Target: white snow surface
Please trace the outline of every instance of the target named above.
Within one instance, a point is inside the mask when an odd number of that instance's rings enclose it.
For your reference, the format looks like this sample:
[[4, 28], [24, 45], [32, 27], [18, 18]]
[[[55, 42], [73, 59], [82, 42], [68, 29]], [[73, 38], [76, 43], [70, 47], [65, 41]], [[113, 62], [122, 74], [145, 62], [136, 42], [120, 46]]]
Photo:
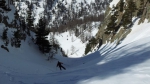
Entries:
[[[103, 45], [103, 47], [99, 50], [87, 56], [82, 57], [78, 58], [67, 58], [63, 57], [59, 54], [49, 61], [46, 61], [47, 57], [40, 53], [38, 49], [36, 51], [35, 47], [36, 47], [29, 39], [24, 42], [23, 43], [21, 47], [17, 49], [12, 47], [8, 46], [10, 52], [5, 51], [4, 49], [0, 48], [0, 84], [150, 84], [150, 50], [150, 37], [149, 33], [150, 29], [150, 23], [147, 23], [147, 19], [142, 25], [137, 25], [138, 20], [137, 20], [132, 28], [132, 31], [119, 46], [114, 46], [113, 42], [112, 44], [108, 43], [107, 45]], [[63, 70], [61, 72], [57, 66], [56, 68], [56, 65], [58, 60], [64, 63], [63, 66], [65, 66], [67, 70]], [[0, 24], [1, 29], [2, 29], [4, 25]], [[2, 40], [1, 42], [0, 40], [0, 44], [3, 44]], [[79, 46], [81, 45], [77, 45], [75, 46]]]
[[[61, 47], [64, 51], [67, 56], [71, 58], [78, 58], [84, 56], [85, 49], [86, 45], [87, 42], [85, 42], [83, 43], [80, 38], [81, 34], [82, 35], [86, 38], [86, 35], [88, 38], [88, 36], [90, 37], [95, 36], [98, 31], [98, 29], [100, 22], [93, 22], [90, 24], [92, 28], [92, 32], [91, 33], [87, 30], [86, 30], [77, 37], [75, 36], [74, 32], [71, 32], [71, 33], [68, 31], [57, 35], [56, 33], [55, 36], [55, 37], [58, 41]], [[51, 35], [48, 36], [51, 37]]]
[[116, 5], [120, 0], [114, 0], [110, 3], [109, 7], [112, 8], [113, 8], [113, 4], [115, 7]]

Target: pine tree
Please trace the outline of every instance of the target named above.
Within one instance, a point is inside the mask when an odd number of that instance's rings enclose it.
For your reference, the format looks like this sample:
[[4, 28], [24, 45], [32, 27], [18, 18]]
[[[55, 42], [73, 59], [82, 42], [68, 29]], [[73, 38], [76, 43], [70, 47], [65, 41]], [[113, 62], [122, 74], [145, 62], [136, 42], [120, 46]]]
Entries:
[[94, 37], [92, 37], [89, 41], [89, 42], [86, 46], [85, 51], [85, 55], [90, 51], [91, 51], [92, 46], [97, 44], [96, 38]]
[[14, 25], [13, 26], [18, 29], [19, 27], [20, 29], [18, 22], [17, 22], [19, 19], [19, 15], [17, 9], [14, 14], [15, 19], [14, 20]]
[[6, 1], [5, 0], [1, 0], [3, 1], [0, 1], [0, 8], [6, 7], [5, 6]]
[[130, 18], [130, 11], [126, 10], [124, 14], [123, 13], [122, 22], [123, 27], [127, 29], [129, 24], [133, 23], [132, 22], [132, 20]]
[[18, 31], [14, 31], [14, 38], [13, 39], [15, 47], [18, 48], [21, 46], [21, 35], [20, 30], [16, 30]]
[[30, 37], [30, 30], [33, 30], [34, 28], [33, 22], [32, 11], [32, 5], [30, 5], [28, 13], [27, 22], [27, 33]]
[[112, 20], [108, 23], [107, 28], [105, 32], [106, 34], [115, 33], [116, 31], [115, 32], [116, 28], [116, 24], [117, 26], [116, 21], [118, 16], [118, 12], [116, 7], [113, 6], [112, 13], [113, 14], [110, 19]]
[[131, 20], [132, 20], [133, 14], [137, 9], [135, 2], [133, 0], [129, 0], [128, 5], [128, 12], [129, 10]]
[[7, 33], [8, 29], [5, 29], [3, 30], [2, 39], [5, 40], [9, 37], [7, 37]]
[[120, 12], [123, 12], [124, 2], [124, 0], [120, 0]]
[[16, 48], [20, 48], [21, 44], [21, 36], [22, 34], [20, 30], [21, 30], [21, 28], [19, 22], [19, 15], [17, 9], [14, 14], [15, 19], [14, 22], [14, 27], [18, 30], [14, 31], [13, 36], [14, 36], [11, 41], [12, 41], [12, 43]]
[[39, 48], [42, 52], [43, 53], [49, 53], [51, 46], [48, 40], [47, 41], [47, 37], [46, 37], [49, 33], [50, 32], [46, 31], [46, 24], [44, 20], [42, 19], [40, 19], [39, 22], [39, 28], [37, 29], [36, 36], [36, 43], [39, 47]]
[[91, 49], [91, 48], [90, 44], [87, 44], [85, 50], [85, 56]]
[[140, 5], [139, 9], [137, 13], [137, 16], [141, 16], [143, 14], [144, 8], [144, 1], [142, 0], [140, 0]]
[[22, 20], [21, 23], [22, 31], [25, 32], [26, 30], [26, 24], [24, 20]]
[[4, 42], [5, 46], [7, 46], [9, 42], [9, 40], [7, 36], [7, 33], [8, 29], [4, 29], [3, 31], [2, 38]]
[[135, 2], [133, 0], [129, 0], [128, 3], [128, 7], [125, 11], [124, 16], [123, 14], [123, 19], [122, 20], [124, 28], [128, 28], [129, 26], [133, 24], [132, 21], [133, 14], [137, 9]]
[[0, 8], [1, 8], [6, 11], [11, 11], [10, 7], [9, 6], [10, 2], [9, 4], [9, 0], [8, 0], [8, 4], [6, 5], [5, 6], [6, 2], [7, 1], [3, 0], [1, 1], [0, 2]]

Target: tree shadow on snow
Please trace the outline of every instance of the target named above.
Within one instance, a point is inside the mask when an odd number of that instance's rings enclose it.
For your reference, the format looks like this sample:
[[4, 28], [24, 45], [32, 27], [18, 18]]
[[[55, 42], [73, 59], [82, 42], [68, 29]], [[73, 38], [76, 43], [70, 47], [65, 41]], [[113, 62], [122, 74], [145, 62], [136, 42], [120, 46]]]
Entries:
[[[120, 55], [124, 53], [125, 53], [125, 54], [117, 58], [116, 57], [118, 56], [111, 57], [113, 58], [110, 58], [115, 60], [111, 60], [108, 62], [103, 64], [99, 64], [98, 66], [97, 62], [98, 63], [104, 59], [105, 59], [105, 56], [100, 56], [100, 53], [99, 55], [100, 57], [95, 59], [89, 63], [93, 63], [93, 65], [88, 67], [88, 62], [86, 63], [85, 64], [85, 68], [83, 65], [83, 68], [73, 71], [71, 71], [64, 74], [71, 73], [75, 74], [73, 75], [68, 79], [67, 80], [62, 82], [61, 84], [80, 84], [81, 81], [87, 80], [92, 78], [97, 77], [101, 80], [101, 79], [105, 79], [113, 76], [116, 75], [128, 72], [126, 69], [126, 68], [142, 63], [147, 60], [150, 59], [150, 49], [149, 45], [148, 47], [144, 47], [143, 46], [145, 45], [138, 45], [134, 47], [129, 47], [131, 45], [128, 45], [121, 48], [124, 50], [116, 50], [119, 51]], [[114, 55], [115, 55], [115, 53], [113, 54], [108, 54], [109, 56]], [[140, 47], [141, 48], [143, 47], [143, 50], [141, 51]], [[127, 46], [128, 48], [128, 50], [126, 50], [126, 48]], [[94, 54], [97, 55], [99, 54]], [[93, 57], [93, 54], [92, 55]]]

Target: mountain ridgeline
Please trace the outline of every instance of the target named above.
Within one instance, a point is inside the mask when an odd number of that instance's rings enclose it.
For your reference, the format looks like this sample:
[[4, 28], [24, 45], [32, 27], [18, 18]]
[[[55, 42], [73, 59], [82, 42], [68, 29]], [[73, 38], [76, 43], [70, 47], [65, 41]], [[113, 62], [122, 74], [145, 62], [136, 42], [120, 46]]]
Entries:
[[149, 23], [150, 21], [150, 0], [120, 0], [117, 4], [112, 6], [111, 9], [109, 6], [107, 9], [104, 15], [105, 17], [103, 23], [100, 25], [98, 33], [97, 33], [95, 38], [93, 37], [89, 42], [86, 47], [85, 51], [85, 55], [86, 54], [91, 51], [97, 46], [99, 49], [102, 44], [115, 42], [116, 43], [116, 47], [132, 30], [131, 27], [133, 26], [135, 21], [138, 20], [139, 20], [138, 24], [139, 24], [143, 23], [145, 19], [148, 19]]

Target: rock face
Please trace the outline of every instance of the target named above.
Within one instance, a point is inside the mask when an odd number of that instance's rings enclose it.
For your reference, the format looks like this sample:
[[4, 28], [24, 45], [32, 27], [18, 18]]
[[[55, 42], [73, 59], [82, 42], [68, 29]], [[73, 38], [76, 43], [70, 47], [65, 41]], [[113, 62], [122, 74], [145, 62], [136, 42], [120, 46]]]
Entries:
[[[118, 45], [120, 42], [121, 41], [132, 31], [131, 27], [133, 26], [135, 21], [138, 19], [140, 19], [139, 22], [139, 24], [143, 23], [145, 19], [149, 19], [147, 20], [150, 21], [150, 0], [120, 0], [116, 5], [111, 8], [108, 6], [105, 13], [105, 17], [104, 22], [100, 25], [98, 33], [96, 35], [96, 40], [97, 38], [96, 44], [91, 46], [91, 50], [95, 48], [95, 45], [96, 47], [98, 43], [99, 45], [99, 39], [102, 39], [102, 43], [105, 44], [107, 42], [112, 42], [116, 41], [116, 45]], [[134, 6], [136, 7], [133, 7]]]

